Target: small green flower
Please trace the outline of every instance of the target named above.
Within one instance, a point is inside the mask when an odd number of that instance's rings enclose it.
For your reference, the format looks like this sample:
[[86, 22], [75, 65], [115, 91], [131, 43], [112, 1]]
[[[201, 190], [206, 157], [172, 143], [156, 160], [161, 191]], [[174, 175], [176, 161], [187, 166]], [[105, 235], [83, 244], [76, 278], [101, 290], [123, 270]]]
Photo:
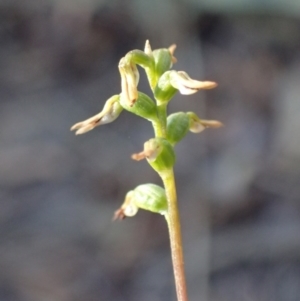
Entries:
[[138, 153], [132, 155], [132, 159], [139, 161], [143, 159], [147, 159], [148, 163], [152, 166], [153, 169], [160, 173], [171, 169], [175, 162], [175, 155], [174, 150], [172, 146], [169, 141], [163, 138], [156, 137], [149, 140], [144, 144], [144, 149], [142, 152]]
[[167, 119], [167, 140], [173, 145], [174, 145], [179, 142], [185, 137], [188, 132], [190, 128], [190, 119], [188, 115], [183, 112], [180, 112], [169, 115]]
[[154, 90], [155, 86], [156, 86], [159, 79], [161, 77], [163, 73], [167, 71], [172, 67], [173, 63], [177, 62], [177, 61], [173, 54], [176, 48], [176, 45], [172, 45], [168, 48], [164, 48], [158, 49], [152, 51], [149, 41], [147, 40], [145, 45], [144, 52], [152, 59], [153, 63], [154, 64], [150, 67], [145, 69], [151, 89]]
[[199, 81], [191, 79], [187, 73], [183, 71], [178, 71], [172, 70], [164, 73], [159, 79], [154, 91], [154, 95], [159, 102], [168, 102], [175, 95], [178, 90], [181, 94], [186, 95], [194, 94], [195, 93], [202, 89], [211, 89], [216, 87], [218, 85], [214, 82], [208, 81]]
[[170, 75], [172, 74], [172, 71], [166, 71], [159, 79], [156, 86], [155, 87], [154, 91], [154, 95], [158, 102], [161, 103], [166, 103], [170, 101], [177, 92], [178, 91], [171, 83]]
[[83, 134], [91, 130], [100, 125], [106, 124], [112, 122], [119, 116], [123, 109], [119, 102], [120, 97], [119, 95], [115, 95], [113, 96], [107, 100], [102, 111], [94, 116], [84, 121], [77, 123], [71, 127], [71, 131], [76, 130], [76, 135]]
[[196, 114], [192, 112], [188, 112], [187, 115], [189, 116], [190, 120], [190, 126], [189, 130], [194, 133], [199, 133], [203, 131], [204, 129], [209, 128], [218, 128], [223, 127], [223, 123], [219, 122], [221, 121], [213, 120], [208, 120], [200, 119]]
[[155, 70], [157, 78], [159, 78], [163, 73], [167, 71], [172, 67], [173, 63], [173, 58], [172, 54], [169, 49], [163, 48], [161, 49], [157, 49], [153, 51], [153, 55], [155, 64]]
[[158, 213], [164, 215], [167, 213], [168, 206], [166, 197], [165, 190], [159, 186], [154, 184], [144, 184], [138, 186], [133, 190], [129, 191], [126, 195], [125, 200], [121, 207], [116, 211], [113, 218], [114, 220], [119, 219], [123, 219], [126, 217], [131, 217], [135, 215], [138, 211], [138, 209], [142, 209], [150, 211], [154, 213]]
[[181, 94], [186, 95], [194, 94], [195, 93], [202, 89], [211, 89], [216, 87], [218, 85], [214, 82], [208, 81], [199, 81], [191, 79], [187, 73], [183, 71], [171, 71], [170, 78], [170, 82], [173, 87], [179, 90]]

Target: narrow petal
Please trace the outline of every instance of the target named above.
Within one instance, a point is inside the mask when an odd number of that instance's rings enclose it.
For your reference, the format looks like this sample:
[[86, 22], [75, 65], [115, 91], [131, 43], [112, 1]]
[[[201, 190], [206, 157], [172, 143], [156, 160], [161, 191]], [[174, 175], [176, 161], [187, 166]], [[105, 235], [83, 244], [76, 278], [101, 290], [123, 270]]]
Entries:
[[171, 59], [173, 64], [177, 62], [177, 60], [175, 56], [174, 55], [175, 49], [176, 51], [177, 46], [176, 44], [172, 44], [172, 45], [168, 47], [168, 49], [172, 57]]
[[114, 121], [120, 114], [123, 109], [121, 105], [119, 103], [119, 95], [115, 95], [106, 101], [106, 102], [102, 111], [94, 116], [84, 121], [77, 123], [71, 127], [71, 131], [76, 130], [76, 135], [83, 134], [91, 130], [100, 125], [106, 124]]
[[119, 63], [119, 70], [121, 78], [121, 96], [124, 100], [127, 103], [131, 104], [131, 101], [128, 89], [128, 83], [125, 71], [125, 66], [124, 68], [125, 63], [125, 61], [124, 63], [125, 58], [122, 58]]
[[187, 73], [183, 71], [179, 71], [178, 74], [180, 75], [182, 84], [183, 84], [190, 88], [199, 89], [211, 89], [216, 87], [217, 85], [217, 83], [209, 81], [199, 81], [191, 79]]
[[181, 94], [186, 95], [188, 95], [193, 94], [202, 89], [211, 89], [217, 86], [218, 85], [214, 82], [208, 81], [199, 81], [191, 79], [186, 72], [182, 71], [172, 71], [170, 74], [170, 82], [173, 87], [179, 90]]
[[224, 126], [225, 125], [221, 122], [216, 120], [205, 120], [201, 119], [200, 121], [202, 125], [206, 127], [207, 128], [219, 128]]
[[121, 82], [122, 96], [125, 101], [131, 106], [134, 104], [137, 99], [138, 95], [137, 87], [139, 80], [139, 73], [137, 68], [135, 64], [129, 61], [124, 57], [120, 60], [119, 65], [119, 69], [121, 77]]
[[103, 117], [101, 113], [98, 114], [84, 121], [77, 123], [71, 127], [70, 131], [77, 130], [75, 134], [77, 135], [86, 133], [87, 132], [93, 129], [100, 124], [102, 117]]
[[201, 119], [193, 112], [188, 112], [187, 115], [189, 116], [190, 120], [190, 126], [189, 130], [194, 133], [199, 133], [203, 131], [204, 129], [209, 128], [219, 128], [223, 126], [223, 123], [219, 121], [215, 120], [207, 120]]
[[192, 123], [191, 123], [190, 127], [190, 131], [194, 133], [199, 133], [206, 129], [207, 128], [219, 128], [224, 126], [222, 122], [215, 120], [207, 120], [199, 119], [199, 120]]
[[190, 125], [190, 129], [189, 130], [193, 133], [199, 133], [205, 130], [205, 126], [198, 122], [194, 122], [196, 123], [193, 123]]
[[137, 68], [135, 64], [131, 63], [128, 67], [128, 73], [126, 73], [126, 77], [128, 81], [129, 87], [129, 94], [131, 98], [136, 100], [138, 97], [138, 93], [137, 88], [139, 81], [139, 73]]
[[147, 55], [152, 56], [153, 54], [152, 55], [152, 50], [149, 40], [146, 40], [145, 47], [144, 46], [144, 51]]

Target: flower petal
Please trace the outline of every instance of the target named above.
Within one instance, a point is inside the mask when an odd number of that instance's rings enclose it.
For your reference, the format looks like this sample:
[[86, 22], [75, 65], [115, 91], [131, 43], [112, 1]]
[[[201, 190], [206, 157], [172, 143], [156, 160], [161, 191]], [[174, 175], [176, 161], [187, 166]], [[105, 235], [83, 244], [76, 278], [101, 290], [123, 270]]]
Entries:
[[197, 92], [201, 89], [211, 89], [217, 86], [218, 85], [214, 82], [208, 81], [199, 81], [191, 79], [187, 73], [183, 71], [171, 71], [170, 76], [170, 82], [173, 87], [179, 90], [181, 94], [186, 95], [188, 95], [193, 94]]
[[102, 111], [94, 116], [84, 121], [77, 123], [71, 127], [71, 131], [76, 130], [76, 135], [83, 134], [91, 130], [100, 125], [106, 124], [114, 121], [120, 114], [123, 109], [121, 105], [119, 104], [119, 100], [120, 96], [119, 95], [115, 95], [106, 101], [106, 102]]
[[129, 61], [124, 57], [120, 60], [119, 65], [119, 69], [121, 77], [121, 85], [122, 93], [121, 97], [131, 106], [134, 104], [138, 97], [137, 84], [138, 86], [139, 78], [139, 73], [137, 68], [135, 64]]
[[146, 40], [145, 46], [144, 48], [144, 52], [151, 57], [152, 55], [153, 57], [152, 50], [149, 40]]
[[162, 146], [154, 139], [150, 139], [150, 140], [144, 143], [144, 149], [142, 152], [133, 154], [131, 157], [134, 160], [139, 161], [146, 158], [151, 161], [155, 160], [162, 150]]
[[193, 112], [188, 112], [187, 115], [189, 116], [190, 120], [190, 126], [189, 130], [194, 133], [199, 133], [203, 131], [204, 129], [209, 128], [219, 128], [223, 126], [223, 123], [219, 121], [215, 120], [207, 120], [201, 119]]
[[176, 51], [177, 46], [176, 44], [172, 44], [172, 45], [168, 47], [168, 49], [171, 55], [171, 59], [173, 64], [177, 62], [177, 60], [175, 56], [174, 55], [175, 49]]

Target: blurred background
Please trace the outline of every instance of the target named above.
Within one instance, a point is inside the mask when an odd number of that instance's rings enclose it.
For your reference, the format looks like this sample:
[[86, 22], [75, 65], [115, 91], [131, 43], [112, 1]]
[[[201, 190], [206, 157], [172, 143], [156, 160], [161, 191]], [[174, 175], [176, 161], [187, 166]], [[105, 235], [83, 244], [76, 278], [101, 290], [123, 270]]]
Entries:
[[[160, 183], [158, 176], [143, 162], [133, 162], [129, 155], [142, 149], [143, 143], [153, 136], [151, 124], [124, 111], [115, 122], [78, 137], [69, 131], [70, 126], [99, 112], [108, 97], [120, 92], [120, 79], [117, 67], [120, 58], [133, 48], [143, 49], [145, 40], [149, 38], [153, 48], [167, 47], [175, 42], [178, 46], [175, 55], [179, 61], [173, 68], [186, 71], [194, 78], [219, 82], [217, 89], [185, 97], [177, 95], [170, 105], [170, 112], [194, 111], [203, 118], [221, 120], [225, 128], [206, 131], [199, 135], [189, 134], [176, 149], [177, 159], [176, 171], [190, 301], [300, 301], [300, 14], [300, 2], [295, 0], [260, 1], [214, 0], [152, 0], [111, 1], [99, 0], [0, 0], [0, 301], [160, 301], [176, 300], [166, 225], [162, 217], [143, 211], [134, 218], [112, 223], [113, 212], [122, 204], [126, 192], [143, 183]], [[150, 92], [142, 72], [141, 91]]]

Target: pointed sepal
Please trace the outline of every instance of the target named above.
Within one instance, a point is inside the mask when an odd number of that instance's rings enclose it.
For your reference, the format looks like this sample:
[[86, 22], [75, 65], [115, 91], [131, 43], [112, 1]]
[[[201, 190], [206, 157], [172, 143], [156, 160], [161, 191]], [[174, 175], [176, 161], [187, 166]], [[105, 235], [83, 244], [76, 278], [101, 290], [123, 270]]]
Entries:
[[122, 112], [123, 108], [119, 103], [120, 97], [119, 95], [114, 95], [106, 101], [102, 111], [94, 116], [88, 119], [75, 124], [71, 127], [71, 131], [76, 130], [76, 135], [83, 134], [91, 130], [100, 125], [110, 123], [117, 119], [121, 112]]

